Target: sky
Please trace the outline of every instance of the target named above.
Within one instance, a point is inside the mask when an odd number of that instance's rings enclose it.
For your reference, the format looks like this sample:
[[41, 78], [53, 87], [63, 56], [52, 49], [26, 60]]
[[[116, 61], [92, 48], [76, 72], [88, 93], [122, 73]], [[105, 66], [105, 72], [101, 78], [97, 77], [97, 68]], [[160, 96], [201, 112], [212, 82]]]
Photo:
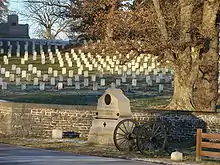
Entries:
[[34, 33], [34, 29], [33, 31], [34, 27], [33, 22], [28, 21], [28, 20], [18, 13], [21, 12], [22, 12], [23, 6], [24, 5], [23, 0], [9, 0], [9, 10], [11, 11], [10, 14], [18, 14], [19, 18], [19, 23], [22, 24], [29, 24], [29, 34], [31, 38], [35, 38], [37, 36]]
[[17, 13], [18, 11], [22, 11], [23, 4], [23, 0], [9, 0], [10, 4], [9, 2], [9, 10], [13, 12], [11, 13], [15, 13], [19, 15], [19, 22], [23, 24], [27, 23], [26, 22], [23, 17], [22, 19], [21, 17], [22, 16]]
[[[9, 9], [11, 12], [11, 14], [18, 14], [19, 18], [19, 23], [22, 24], [28, 24], [29, 26], [29, 36], [32, 38], [37, 38], [36, 31], [38, 27], [37, 26], [37, 25], [30, 21], [26, 18], [24, 17], [20, 14], [19, 13], [20, 11], [21, 13], [24, 8], [24, 3], [23, 1], [25, 0], [9, 0]], [[64, 35], [60, 37], [64, 38], [64, 40], [68, 40], [67, 39]]]

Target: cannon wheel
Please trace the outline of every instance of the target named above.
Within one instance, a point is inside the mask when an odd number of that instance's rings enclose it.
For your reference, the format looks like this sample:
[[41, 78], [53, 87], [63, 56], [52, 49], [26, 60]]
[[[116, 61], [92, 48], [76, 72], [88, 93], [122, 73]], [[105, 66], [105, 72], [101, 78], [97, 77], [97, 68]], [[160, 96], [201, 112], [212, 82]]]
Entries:
[[129, 119], [125, 119], [125, 120], [120, 121], [117, 125], [114, 131], [113, 137], [114, 143], [116, 147], [119, 151], [135, 151], [137, 150], [136, 137], [136, 133], [135, 135], [134, 130], [138, 124], [133, 120]]
[[157, 122], [149, 122], [145, 123], [141, 126], [140, 126], [137, 137], [137, 146], [139, 151], [143, 154], [152, 153], [152, 152], [154, 153], [157, 151], [165, 149], [167, 140], [166, 130], [165, 126], [166, 125], [161, 122], [155, 121]]

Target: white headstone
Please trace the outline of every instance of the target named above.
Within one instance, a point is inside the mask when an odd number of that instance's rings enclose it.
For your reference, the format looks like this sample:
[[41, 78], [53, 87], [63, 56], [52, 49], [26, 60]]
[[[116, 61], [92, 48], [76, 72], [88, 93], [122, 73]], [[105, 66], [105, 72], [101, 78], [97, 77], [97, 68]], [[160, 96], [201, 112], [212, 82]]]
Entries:
[[62, 74], [65, 75], [67, 71], [66, 68], [62, 68]]
[[25, 59], [23, 58], [21, 58], [21, 64], [24, 65], [25, 63]]
[[153, 84], [152, 80], [151, 79], [147, 81], [148, 86], [152, 86]]
[[33, 54], [33, 61], [36, 61], [37, 59], [37, 55], [35, 54]]
[[49, 80], [49, 78], [48, 74], [44, 74], [43, 76], [43, 80], [44, 82]]
[[28, 71], [32, 71], [33, 67], [33, 64], [28, 64]]
[[26, 81], [30, 82], [32, 79], [32, 75], [29, 73], [27, 73], [26, 76]]
[[126, 75], [123, 75], [122, 78], [122, 82], [125, 83], [126, 83]]
[[78, 69], [77, 73], [78, 75], [82, 75], [82, 69]]
[[16, 56], [19, 57], [20, 57], [20, 49], [17, 49]]
[[1, 55], [2, 54], [4, 54], [4, 49], [2, 47], [0, 50]]
[[21, 90], [26, 90], [26, 84], [21, 84]]
[[64, 79], [62, 75], [59, 75], [59, 80], [60, 82], [64, 81]]
[[6, 69], [5, 68], [1, 68], [1, 74], [5, 74]]
[[92, 75], [91, 77], [91, 81], [94, 82], [96, 81], [96, 75]]
[[45, 58], [42, 58], [41, 60], [41, 64], [44, 65], [46, 62]]
[[137, 86], [137, 79], [132, 79], [132, 86]]
[[120, 86], [121, 84], [121, 79], [116, 79], [116, 87]]
[[16, 68], [16, 74], [21, 74], [21, 68]]
[[68, 67], [72, 67], [73, 65], [72, 61], [68, 61]]
[[27, 61], [28, 61], [28, 52], [25, 51], [24, 60]]
[[84, 77], [88, 77], [88, 71], [84, 71]]
[[67, 84], [68, 86], [72, 86], [73, 85], [72, 80], [72, 78], [67, 78]]
[[33, 83], [33, 85], [38, 85], [38, 79], [39, 78], [35, 77]]
[[41, 70], [37, 70], [37, 77], [41, 77]]
[[58, 77], [58, 71], [56, 70], [53, 71], [53, 76], [56, 77]]
[[6, 58], [4, 62], [6, 66], [7, 65], [9, 64], [9, 60], [7, 59]]
[[146, 82], [147, 82], [152, 79], [151, 78], [150, 76], [146, 76]]
[[69, 70], [68, 76], [71, 78], [73, 77], [73, 70]]
[[56, 84], [55, 79], [56, 78], [52, 77], [50, 79], [50, 85], [55, 85]]
[[75, 89], [79, 90], [80, 88], [80, 83], [79, 82], [75, 82]]
[[14, 82], [15, 80], [15, 75], [14, 74], [10, 74], [9, 81]]
[[48, 74], [52, 74], [53, 72], [53, 68], [52, 67], [48, 67]]
[[93, 91], [97, 91], [98, 89], [98, 83], [97, 82], [93, 82]]
[[89, 79], [88, 78], [84, 78], [84, 87], [90, 86], [89, 85]]
[[111, 86], [111, 88], [116, 88], [115, 82], [114, 84], [112, 81]]
[[55, 58], [52, 58], [51, 60], [51, 64], [54, 64], [55, 62]]
[[105, 86], [105, 79], [101, 79], [100, 81], [100, 85], [103, 86]]
[[131, 75], [132, 73], [131, 69], [128, 69], [127, 71], [127, 75]]
[[10, 71], [5, 71], [5, 77], [8, 78], [10, 77]]
[[26, 78], [26, 70], [22, 70], [21, 74], [21, 78]]
[[163, 91], [164, 87], [164, 85], [163, 84], [159, 84], [159, 93]]
[[7, 83], [6, 82], [2, 82], [2, 90], [7, 90]]
[[14, 71], [16, 70], [16, 65], [14, 64], [12, 64], [12, 66], [11, 70]]
[[160, 83], [160, 77], [158, 76], [156, 76], [156, 83]]
[[32, 69], [32, 73], [35, 74], [37, 73], [37, 67], [33, 67]]
[[45, 90], [45, 83], [44, 82], [40, 82], [40, 87], [38, 88], [42, 91]]
[[89, 65], [88, 68], [89, 66], [89, 71], [92, 71], [93, 69], [93, 65]]
[[62, 82], [58, 82], [57, 86], [58, 90], [64, 89], [63, 88], [63, 83]]
[[75, 75], [74, 78], [75, 76], [75, 81], [79, 81], [79, 75]]
[[21, 84], [20, 79], [18, 76], [16, 79], [15, 78], [16, 84], [17, 86]]

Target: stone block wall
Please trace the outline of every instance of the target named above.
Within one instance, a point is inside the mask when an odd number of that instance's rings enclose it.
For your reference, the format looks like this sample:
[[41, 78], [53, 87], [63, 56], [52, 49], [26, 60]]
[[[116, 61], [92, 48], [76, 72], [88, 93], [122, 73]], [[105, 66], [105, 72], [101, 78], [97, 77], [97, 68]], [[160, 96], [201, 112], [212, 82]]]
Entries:
[[[0, 103], [0, 134], [10, 134], [14, 136], [23, 137], [38, 137], [51, 138], [52, 130], [56, 128], [61, 128], [65, 132], [75, 132], [80, 133], [80, 137], [87, 137], [94, 117], [96, 112], [96, 107], [92, 106], [80, 106], [58, 105], [37, 104], [19, 103], [15, 103], [7, 102], [5, 103]], [[168, 138], [171, 140], [184, 140], [190, 138], [195, 137], [197, 128], [203, 128], [203, 130], [209, 132], [220, 133], [220, 113], [203, 113], [205, 112], [198, 113], [186, 111], [145, 110], [144, 110], [132, 109], [133, 114], [132, 118], [138, 121], [141, 123], [149, 121], [154, 121], [158, 120], [162, 121], [167, 125], [168, 133]]]
[[169, 140], [176, 140], [180, 141], [194, 138], [196, 135], [196, 129], [201, 128], [202, 128], [204, 132], [215, 133], [219, 133], [220, 135], [220, 113], [206, 113], [202, 112], [180, 111], [158, 110], [133, 110], [133, 118], [139, 121], [143, 122], [152, 121], [156, 121], [158, 120], [163, 122], [167, 127], [167, 135]]
[[11, 133], [11, 118], [12, 112], [11, 107], [10, 105], [0, 104], [0, 134], [4, 134], [7, 135]]
[[[0, 103], [0, 107], [5, 107], [5, 110], [3, 111], [4, 108], [0, 109], [0, 113], [5, 115], [10, 114], [11, 120], [7, 121], [7, 120], [6, 116], [4, 121], [2, 121], [0, 127], [2, 127], [3, 133], [6, 128], [8, 124], [12, 128], [7, 130], [14, 136], [21, 137], [41, 137], [50, 138], [52, 134], [52, 130], [56, 128], [62, 128], [64, 132], [79, 132], [81, 137], [87, 137], [91, 124], [92, 120], [95, 115], [95, 111], [96, 107], [71, 106], [50, 105], [44, 104], [37, 104], [15, 103]], [[7, 107], [12, 107], [6, 114]]]

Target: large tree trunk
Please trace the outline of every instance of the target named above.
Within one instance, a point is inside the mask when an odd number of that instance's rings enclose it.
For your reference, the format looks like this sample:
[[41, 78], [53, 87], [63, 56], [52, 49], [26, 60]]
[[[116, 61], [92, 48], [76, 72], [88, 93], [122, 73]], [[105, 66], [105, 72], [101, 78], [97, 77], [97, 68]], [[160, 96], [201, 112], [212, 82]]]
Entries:
[[196, 84], [196, 88], [194, 93], [196, 109], [198, 111], [216, 111], [216, 105], [218, 98], [218, 63], [219, 57], [217, 52], [218, 48], [218, 39], [217, 36], [214, 40], [214, 37], [212, 42], [211, 40], [210, 48], [208, 52], [203, 54], [203, 60], [201, 65], [200, 66], [198, 78]]
[[168, 106], [167, 105], [167, 109], [182, 110], [195, 110], [195, 106], [193, 100], [193, 89], [198, 75], [199, 69], [198, 51], [193, 49], [193, 51], [192, 52], [191, 47], [187, 47], [184, 51], [179, 54], [178, 53], [178, 58], [175, 63], [174, 66], [175, 73], [174, 76], [174, 80], [173, 84], [174, 86], [174, 90], [172, 100]]
[[218, 62], [219, 58], [218, 53], [218, 31], [216, 25], [216, 19], [219, 8], [220, 2], [219, 0], [217, 1], [204, 1], [203, 12], [202, 28], [201, 29], [202, 35], [206, 37], [206, 39], [211, 42], [206, 42], [205, 44], [207, 52], [206, 50], [202, 55], [202, 63], [200, 66], [198, 78], [196, 84], [196, 88], [194, 96], [195, 98], [196, 109], [199, 111], [212, 111], [212, 112], [216, 110], [216, 105], [218, 98]]
[[186, 74], [185, 72], [178, 69], [178, 70], [175, 71], [174, 79], [173, 86], [174, 84], [174, 89], [172, 101], [171, 102], [167, 108], [169, 109], [180, 110], [194, 110], [195, 108], [193, 102], [193, 84], [192, 80], [187, 79], [184, 75]]
[[56, 39], [53, 37], [52, 30], [51, 26], [49, 26], [47, 27], [46, 28], [45, 34], [46, 32], [45, 37], [46, 39], [51, 40]]

